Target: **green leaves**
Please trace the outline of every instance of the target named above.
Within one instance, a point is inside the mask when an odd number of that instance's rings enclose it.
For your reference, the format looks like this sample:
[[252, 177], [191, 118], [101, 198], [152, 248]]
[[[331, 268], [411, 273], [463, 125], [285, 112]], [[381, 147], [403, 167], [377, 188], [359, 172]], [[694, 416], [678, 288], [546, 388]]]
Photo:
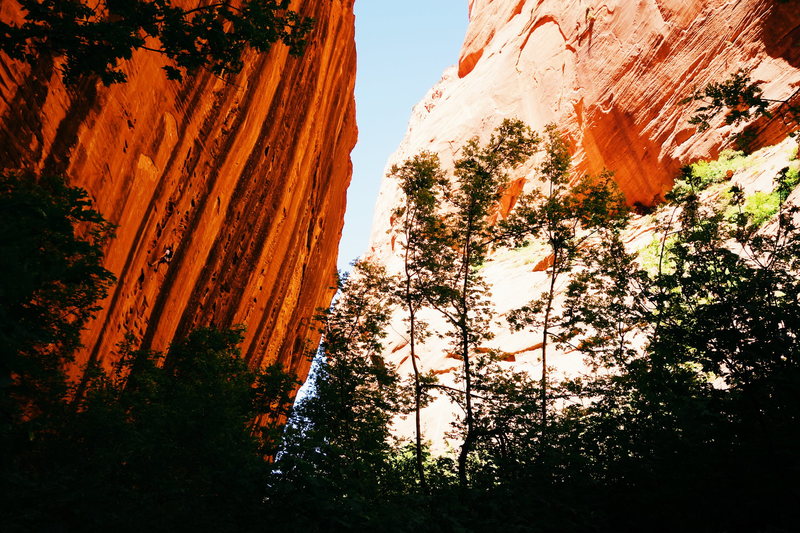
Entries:
[[541, 440], [544, 445], [546, 435], [549, 404], [547, 354], [551, 336], [558, 343], [566, 344], [578, 331], [574, 322], [568, 328], [569, 320], [554, 313], [557, 282], [560, 276], [571, 272], [581, 255], [588, 255], [584, 249], [588, 242], [599, 233], [603, 237], [614, 234], [626, 224], [628, 210], [623, 196], [616, 187], [610, 171], [595, 177], [586, 175], [574, 180], [570, 172], [571, 160], [567, 143], [553, 124], [546, 128], [545, 157], [539, 168], [539, 178], [543, 185], [543, 192], [535, 191], [522, 199], [517, 209], [503, 224], [506, 230], [506, 240], [519, 246], [535, 238], [545, 242], [549, 250], [548, 265], [549, 288], [526, 306], [508, 313], [507, 319], [513, 329], [542, 329], [541, 351], [542, 371], [540, 384]]
[[771, 102], [763, 98], [763, 91], [758, 84], [751, 81], [749, 73], [741, 69], [722, 82], [711, 82], [705, 88], [698, 90], [691, 96], [682, 100], [678, 103], [682, 105], [698, 101], [704, 103], [695, 112], [688, 122], [698, 126], [698, 130], [702, 132], [710, 127], [709, 121], [726, 109], [725, 124], [738, 124], [742, 121], [750, 119], [752, 115], [770, 117], [771, 115], [767, 109]]
[[[710, 128], [710, 121], [724, 111], [724, 123], [734, 125], [760, 117], [772, 118], [774, 113], [794, 122], [795, 126], [800, 125], [800, 108], [791, 102], [793, 95], [785, 98], [765, 98], [759, 82], [753, 82], [748, 71], [741, 69], [722, 82], [713, 82], [696, 91], [690, 96], [680, 101], [680, 105], [696, 102], [702, 102], [688, 122], [698, 126], [698, 131], [702, 132]], [[736, 143], [745, 150], [758, 132], [745, 130], [735, 136]]]
[[454, 209], [452, 225], [455, 231], [475, 233], [475, 243], [480, 243], [492, 237], [481, 234], [489, 232], [488, 225], [490, 212], [500, 198], [508, 179], [507, 173], [529, 159], [538, 149], [540, 139], [524, 122], [514, 119], [505, 119], [492, 135], [485, 146], [481, 146], [477, 138], [469, 141], [461, 150], [462, 157], [455, 162], [455, 181], [456, 185], [451, 194], [451, 199]]
[[185, 74], [204, 68], [219, 76], [240, 72], [243, 66], [242, 55], [249, 46], [264, 54], [277, 42], [287, 45], [292, 55], [302, 55], [314, 20], [288, 9], [287, 2], [275, 0], [246, 0], [235, 6], [230, 2], [214, 2], [189, 9], [175, 6], [170, 0], [104, 0], [93, 6], [74, 0], [19, 0], [25, 13], [25, 22], [21, 26], [0, 22], [0, 49], [17, 59], [32, 63], [41, 59], [62, 60], [61, 68], [65, 81], [73, 83], [85, 76], [98, 76], [105, 85], [127, 81], [127, 76], [120, 66], [120, 61], [130, 59], [134, 50], [146, 50], [163, 55], [170, 64], [163, 67], [169, 80], [182, 80]]
[[[668, 226], [669, 238], [661, 239], [662, 255], [669, 254], [670, 268], [642, 271], [619, 241], [607, 240], [583, 272], [572, 280], [566, 306], [570, 325], [580, 327], [583, 338], [580, 348], [603, 370], [613, 372], [613, 377], [596, 379], [593, 393], [598, 398], [578, 420], [591, 439], [614, 451], [602, 474], [613, 487], [621, 471], [638, 483], [646, 483], [649, 475], [658, 475], [662, 483], [682, 484], [707, 468], [703, 462], [720, 461], [729, 465], [725, 478], [747, 478], [753, 471], [777, 484], [781, 474], [775, 466], [761, 465], [750, 471], [754, 452], [762, 446], [785, 450], [794, 447], [786, 437], [795, 434], [797, 401], [786, 393], [797, 386], [799, 324], [796, 311], [800, 288], [795, 270], [800, 254], [800, 234], [790, 215], [780, 217], [770, 231], [742, 231], [751, 217], [728, 217], [728, 204], [705, 206], [696, 195], [673, 197], [680, 211], [678, 227]], [[738, 190], [724, 200], [741, 208], [745, 200]], [[694, 470], [683, 471], [684, 462], [692, 462]]]

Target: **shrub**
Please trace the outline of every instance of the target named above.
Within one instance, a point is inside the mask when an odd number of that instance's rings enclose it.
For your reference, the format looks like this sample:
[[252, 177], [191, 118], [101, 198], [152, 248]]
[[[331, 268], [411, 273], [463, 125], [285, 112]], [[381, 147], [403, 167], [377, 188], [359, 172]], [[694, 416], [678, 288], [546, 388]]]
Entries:
[[691, 173], [692, 177], [696, 179], [696, 184], [700, 189], [704, 189], [711, 185], [724, 181], [728, 176], [729, 171], [737, 171], [747, 166], [747, 158], [742, 151], [726, 150], [720, 153], [717, 160], [709, 161], [699, 161], [690, 165]]
[[756, 226], [761, 226], [773, 216], [778, 211], [780, 204], [780, 198], [778, 192], [774, 191], [770, 193], [759, 191], [747, 197], [745, 201], [744, 210], [749, 216], [752, 222]]

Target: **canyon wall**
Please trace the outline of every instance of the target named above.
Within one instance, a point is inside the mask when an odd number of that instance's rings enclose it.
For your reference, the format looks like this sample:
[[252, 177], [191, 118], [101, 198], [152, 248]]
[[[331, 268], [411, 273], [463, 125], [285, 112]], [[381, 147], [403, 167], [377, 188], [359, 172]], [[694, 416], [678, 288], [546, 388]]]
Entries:
[[[31, 67], [0, 57], [0, 168], [34, 170], [38, 173], [65, 173], [71, 184], [86, 188], [100, 213], [117, 225], [116, 237], [106, 246], [105, 266], [119, 278], [84, 337], [85, 348], [78, 356], [79, 365], [91, 360], [110, 361], [117, 345], [130, 332], [146, 347], [163, 351], [173, 338], [201, 325], [246, 325], [243, 351], [254, 366], [279, 361], [303, 377], [309, 369], [303, 346], [318, 339], [310, 321], [317, 309], [330, 303], [351, 168], [349, 155], [357, 136], [354, 108], [355, 54], [353, 0], [296, 0], [290, 7], [316, 21], [303, 57], [291, 57], [284, 45], [275, 45], [268, 54], [246, 53], [241, 73], [226, 81], [202, 71], [181, 83], [166, 80], [159, 55], [142, 50], [123, 66], [129, 82], [106, 87], [89, 80], [76, 87], [64, 87], [52, 62], [44, 61]], [[16, 4], [3, 1], [0, 12], [5, 21], [20, 17]], [[169, 245], [175, 250], [172, 263], [151, 267]]]
[[[669, 189], [681, 165], [712, 156], [729, 145], [731, 134], [740, 129], [725, 125], [721, 117], [704, 133], [687, 122], [697, 104], [681, 105], [680, 101], [711, 81], [721, 81], [740, 68], [752, 71], [752, 80], [763, 82], [765, 98], [785, 99], [794, 94], [800, 84], [800, 16], [795, 3], [779, 4], [772, 0], [605, 0], [469, 0], [470, 21], [458, 64], [449, 69], [412, 112], [406, 137], [388, 162], [387, 169], [424, 149], [438, 153], [445, 167], [451, 167], [460, 147], [474, 135], [484, 140], [505, 117], [518, 117], [538, 130], [554, 122], [572, 146], [575, 173], [611, 170], [630, 204], [654, 205]], [[490, 285], [499, 320], [491, 347], [505, 351], [511, 363], [528, 367], [538, 375], [541, 332], [513, 333], [504, 325], [503, 314], [541, 294], [547, 280], [544, 247], [533, 245], [522, 250], [497, 252], [482, 271]], [[376, 208], [368, 257], [399, 271], [401, 242], [392, 225], [391, 213], [399, 194], [397, 184], [384, 177]], [[432, 370], [449, 382], [460, 370], [460, 362], [449, 357], [446, 342], [431, 338], [421, 356], [422, 371]], [[395, 317], [387, 341], [388, 358], [404, 372], [411, 372], [401, 316]], [[502, 205], [512, 207], [520, 193], [537, 186], [530, 176], [536, 164], [534, 160], [515, 174]], [[779, 117], [756, 125], [760, 144], [774, 143], [786, 136], [787, 125]], [[631, 243], [652, 241], [652, 229], [644, 218], [638, 218], [629, 235]], [[564, 372], [579, 371], [583, 364], [579, 357], [562, 354], [549, 361]], [[429, 435], [447, 430], [446, 417], [427, 416]], [[428, 318], [434, 330], [447, 327], [432, 313]]]
[[[723, 79], [740, 68], [752, 71], [752, 80], [764, 82], [765, 98], [786, 98], [793, 94], [800, 82], [800, 49], [797, 45], [800, 19], [795, 3], [779, 4], [772, 0], [690, 0], [469, 0], [470, 21], [459, 61], [413, 110], [407, 135], [389, 163], [399, 162], [424, 148], [438, 153], [446, 160], [473, 135], [486, 136], [504, 117], [517, 117], [538, 129], [555, 122], [573, 144], [576, 170], [596, 173], [605, 168], [613, 170], [630, 203], [652, 204], [670, 187], [676, 171], [687, 161], [715, 155], [733, 129], [718, 122], [702, 135], [688, 121], [694, 106], [678, 104], [697, 87]], [[395, 189], [386, 182], [377, 206], [372, 244], [378, 244], [386, 227]]]

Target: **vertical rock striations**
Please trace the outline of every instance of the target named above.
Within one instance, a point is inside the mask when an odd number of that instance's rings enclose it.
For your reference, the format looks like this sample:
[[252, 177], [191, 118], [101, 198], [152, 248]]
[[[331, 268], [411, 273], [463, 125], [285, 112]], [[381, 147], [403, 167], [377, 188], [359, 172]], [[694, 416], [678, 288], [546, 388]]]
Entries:
[[[246, 54], [243, 72], [227, 83], [204, 71], [180, 84], [166, 80], [158, 54], [139, 52], [124, 66], [130, 81], [106, 88], [92, 81], [71, 89], [64, 86], [50, 61], [29, 68], [0, 56], [0, 167], [30, 168], [43, 173], [65, 173], [73, 184], [87, 189], [101, 212], [120, 227], [106, 250], [106, 267], [120, 278], [84, 337], [85, 348], [77, 362], [109, 358], [126, 333], [132, 333], [151, 349], [164, 350], [172, 339], [196, 326], [244, 324], [247, 328], [243, 351], [253, 365], [279, 361], [304, 376], [309, 367], [302, 348], [316, 337], [310, 321], [317, 308], [329, 303], [351, 169], [349, 154], [356, 141], [354, 105], [355, 58], [353, 0], [297, 0], [291, 7], [317, 21], [303, 57], [289, 57], [286, 47], [277, 45], [266, 55]], [[171, 264], [150, 267], [168, 245], [175, 249]], [[17, 15], [14, 4], [3, 2], [0, 13], [6, 20]]]

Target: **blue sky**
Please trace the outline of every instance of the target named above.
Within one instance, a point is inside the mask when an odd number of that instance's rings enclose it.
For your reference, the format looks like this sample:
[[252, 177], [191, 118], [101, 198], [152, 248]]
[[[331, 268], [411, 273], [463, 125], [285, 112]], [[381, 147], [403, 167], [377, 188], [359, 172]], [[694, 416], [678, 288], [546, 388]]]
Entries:
[[446, 68], [456, 63], [467, 25], [467, 0], [357, 0], [355, 4], [358, 65], [356, 88], [357, 119], [359, 130], [359, 141], [353, 153], [354, 175], [349, 189], [344, 231], [339, 252], [339, 269], [346, 269], [350, 262], [366, 250], [372, 219], [373, 210], [386, 160], [402, 140], [412, 108], [439, 79]]

